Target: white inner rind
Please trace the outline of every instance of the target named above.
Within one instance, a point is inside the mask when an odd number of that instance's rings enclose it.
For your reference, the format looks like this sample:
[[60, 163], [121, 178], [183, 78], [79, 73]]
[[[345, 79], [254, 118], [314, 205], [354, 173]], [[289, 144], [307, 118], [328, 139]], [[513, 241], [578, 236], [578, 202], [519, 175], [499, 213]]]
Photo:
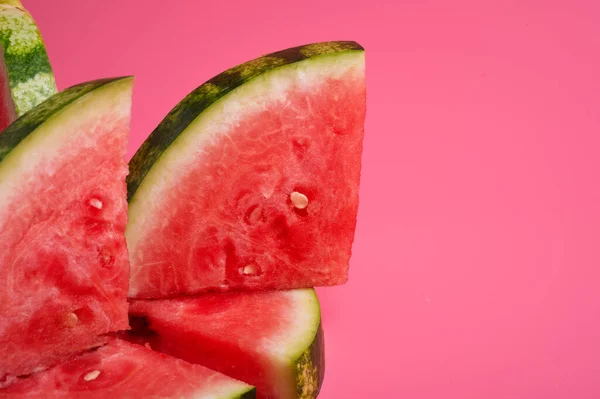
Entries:
[[274, 103], [284, 101], [290, 89], [299, 85], [307, 90], [318, 86], [327, 79], [345, 76], [350, 72], [358, 77], [364, 76], [364, 51], [352, 51], [346, 53], [327, 55], [313, 58], [276, 68], [250, 81], [234, 90], [202, 112], [178, 137], [153, 165], [139, 186], [129, 205], [129, 221], [126, 233], [132, 264], [132, 275], [135, 275], [135, 265], [144, 263], [143, 255], [136, 252], [138, 242], [146, 240], [144, 234], [151, 231], [155, 224], [167, 221], [168, 217], [156, 217], [168, 211], [168, 204], [163, 203], [164, 194], [179, 184], [179, 177], [183, 175], [182, 171], [201, 165], [203, 155], [216, 143], [242, 120], [267, 109]]
[[292, 311], [288, 315], [288, 328], [278, 334], [262, 340], [261, 345], [272, 358], [276, 366], [273, 371], [275, 375], [274, 382], [277, 386], [279, 397], [292, 397], [297, 394], [295, 369], [294, 362], [305, 352], [309, 349], [316, 337], [321, 320], [319, 300], [314, 289], [299, 289], [284, 292], [293, 302]]
[[282, 361], [288, 363], [295, 360], [310, 347], [317, 333], [320, 322], [320, 306], [316, 293], [314, 289], [298, 289], [283, 292], [283, 294], [289, 297], [292, 303], [286, 315], [288, 327], [277, 334], [266, 337], [260, 342], [261, 349], [270, 354], [274, 358], [278, 358]]
[[[53, 115], [21, 141], [0, 163], [0, 203], [11, 203], [14, 195], [18, 195], [22, 187], [28, 184], [35, 184], [35, 181], [28, 181], [38, 177], [38, 170], [50, 177], [54, 175], [58, 167], [63, 166], [58, 161], [69, 148], [64, 148], [65, 144], [73, 142], [67, 139], [80, 131], [82, 123], [86, 123], [86, 134], [79, 134], [77, 143], [80, 148], [91, 147], [95, 145], [97, 141], [94, 137], [90, 137], [87, 132], [100, 131], [109, 131], [117, 126], [123, 119], [128, 117], [131, 104], [131, 94], [133, 78], [124, 78], [100, 87], [84, 95]], [[6, 206], [0, 209], [0, 222], [5, 219]], [[108, 113], [113, 117], [108, 120], [99, 117]], [[97, 129], [89, 123], [103, 124], [101, 129]], [[115, 126], [110, 126], [111, 121], [115, 121]]]
[[[203, 388], [192, 394], [188, 399], [228, 399], [237, 398], [250, 391], [255, 388], [249, 385], [231, 378], [224, 380], [221, 377], [218, 384], [212, 384], [210, 391], [210, 395], [206, 393], [207, 389]], [[204, 381], [209, 385], [210, 381]], [[216, 375], [212, 378], [220, 377]]]

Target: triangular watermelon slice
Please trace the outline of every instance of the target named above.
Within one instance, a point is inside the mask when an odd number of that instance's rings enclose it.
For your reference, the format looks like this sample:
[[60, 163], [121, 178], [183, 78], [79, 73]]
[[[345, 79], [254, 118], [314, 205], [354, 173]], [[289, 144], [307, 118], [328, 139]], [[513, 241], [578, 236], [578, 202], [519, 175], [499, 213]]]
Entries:
[[107, 345], [82, 355], [49, 370], [38, 373], [29, 378], [18, 380], [0, 392], [1, 398], [78, 399], [131, 399], [144, 398], [177, 399], [255, 399], [255, 389], [250, 386], [198, 365], [194, 365], [125, 341], [113, 339]]
[[174, 108], [131, 159], [128, 186], [130, 222], [127, 229], [132, 275], [129, 295], [138, 298], [155, 298], [217, 290], [250, 290], [285, 289], [342, 284], [346, 282], [356, 222], [365, 112], [364, 48], [353, 42], [329, 42], [298, 47], [267, 55], [222, 73], [196, 89]]
[[0, 0], [0, 132], [17, 118], [49, 97], [57, 92], [54, 76], [40, 33], [33, 19], [18, 0]]
[[0, 136], [0, 381], [8, 375], [21, 375], [33, 372], [56, 363], [75, 352], [80, 352], [100, 344], [105, 340], [98, 335], [128, 328], [126, 293], [128, 285], [129, 268], [124, 232], [127, 219], [126, 185], [124, 180], [127, 174], [126, 151], [129, 129], [133, 78], [118, 78], [94, 81], [75, 86], [53, 96], [11, 124]]
[[252, 293], [210, 294], [190, 298], [155, 300], [134, 300], [131, 304], [132, 326], [137, 342], [146, 342], [154, 349], [191, 362], [200, 364], [255, 386], [260, 399], [314, 399], [318, 395], [324, 375], [324, 343], [320, 320], [319, 303], [314, 289], [300, 289], [299, 290]]

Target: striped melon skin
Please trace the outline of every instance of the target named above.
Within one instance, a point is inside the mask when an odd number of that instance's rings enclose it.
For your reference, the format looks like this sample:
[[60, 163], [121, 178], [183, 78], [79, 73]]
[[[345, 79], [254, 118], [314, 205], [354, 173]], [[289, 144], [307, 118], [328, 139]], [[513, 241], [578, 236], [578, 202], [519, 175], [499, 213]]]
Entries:
[[[132, 276], [129, 294], [131, 298], [160, 298], [211, 291], [288, 289], [337, 285], [346, 283], [356, 222], [366, 101], [364, 49], [355, 42], [326, 42], [297, 47], [264, 56], [223, 72], [195, 90], [173, 109], [142, 145], [130, 162], [128, 188], [130, 221], [127, 230]], [[296, 199], [308, 201], [308, 205], [297, 204]]]
[[42, 38], [34, 20], [18, 0], [0, 0], [0, 69], [0, 132], [16, 119], [49, 97], [57, 92], [54, 76]]

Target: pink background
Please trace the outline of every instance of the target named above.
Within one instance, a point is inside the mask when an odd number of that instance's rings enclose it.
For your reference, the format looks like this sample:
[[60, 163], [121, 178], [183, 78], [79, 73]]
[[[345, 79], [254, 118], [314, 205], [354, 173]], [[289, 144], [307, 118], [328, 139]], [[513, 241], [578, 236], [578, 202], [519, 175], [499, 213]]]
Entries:
[[60, 88], [86, 80], [113, 75], [136, 74], [131, 154], [168, 111], [188, 92], [222, 70], [267, 52], [318, 40], [353, 39], [365, 45], [368, 56], [368, 112], [360, 214], [349, 285], [321, 290], [327, 338], [327, 373], [321, 399], [379, 398], [600, 398], [600, 157], [600, 11], [599, 2], [534, 0], [468, 1], [369, 0], [365, 1], [221, 1], [23, 0], [39, 23], [45, 37]]

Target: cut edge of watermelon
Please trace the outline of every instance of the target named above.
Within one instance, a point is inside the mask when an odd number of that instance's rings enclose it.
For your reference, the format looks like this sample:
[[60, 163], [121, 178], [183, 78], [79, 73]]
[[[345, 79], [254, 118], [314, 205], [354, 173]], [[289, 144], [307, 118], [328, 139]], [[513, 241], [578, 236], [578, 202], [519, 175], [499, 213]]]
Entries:
[[[232, 379], [231, 383], [236, 385], [240, 389], [231, 389], [226, 393], [222, 396], [215, 397], [215, 399], [256, 399], [257, 391], [255, 387], [240, 381]], [[199, 396], [198, 399], [203, 399], [205, 396]], [[190, 399], [197, 399], [195, 397]]]
[[294, 308], [298, 310], [292, 319], [294, 324], [288, 328], [287, 331], [304, 331], [299, 335], [286, 334], [276, 337], [272, 337], [275, 344], [268, 347], [276, 354], [287, 361], [296, 362], [303, 358], [310, 349], [317, 337], [321, 328], [321, 315], [320, 304], [315, 290], [311, 288], [309, 289], [300, 289], [287, 291], [286, 294], [290, 295], [295, 304]]
[[[4, 386], [0, 386], [0, 396], [9, 398], [25, 396], [34, 397], [42, 393], [44, 398], [66, 397], [70, 394], [77, 398], [103, 395], [102, 391], [106, 389], [114, 391], [122, 389], [125, 382], [139, 381], [141, 375], [145, 374], [144, 369], [156, 362], [162, 372], [166, 367], [167, 374], [155, 376], [167, 379], [167, 387], [174, 386], [172, 378], [185, 377], [176, 387], [181, 388], [182, 383], [196, 385], [188, 392], [179, 392], [177, 398], [181, 398], [248, 399], [256, 399], [256, 388], [250, 385], [199, 365], [194, 365], [184, 361], [150, 349], [146, 346], [130, 342], [114, 337], [108, 337], [105, 344], [90, 350], [76, 354], [64, 362], [34, 373], [26, 377], [15, 378]], [[116, 378], [116, 381], [104, 382], [108, 372], [108, 379]], [[116, 363], [122, 367], [110, 367]], [[137, 362], [132, 369], [127, 369]], [[214, 388], [209, 388], [209, 383]], [[56, 392], [51, 391], [56, 387]], [[178, 396], [182, 393], [186, 396]]]
[[[364, 77], [365, 54], [363, 49], [353, 48], [335, 52], [318, 53], [320, 48], [316, 47], [313, 54], [305, 50], [307, 57], [299, 61], [278, 65], [276, 61], [262, 73], [243, 83], [215, 100], [197, 115], [157, 157], [153, 164], [148, 166], [142, 158], [146, 150], [138, 151], [130, 163], [131, 173], [128, 178], [129, 212], [129, 222], [127, 226], [126, 235], [131, 255], [135, 252], [138, 240], [142, 239], [144, 220], [153, 217], [152, 208], [160, 204], [161, 193], [167, 191], [178, 182], [177, 178], [185, 168], [196, 157], [203, 143], [210, 143], [211, 139], [218, 137], [230, 126], [237, 123], [241, 119], [257, 112], [270, 102], [282, 97], [289, 87], [300, 79], [306, 86], [317, 85], [326, 78], [341, 76], [351, 71]], [[219, 95], [222, 89], [208, 81], [188, 96]], [[165, 119], [153, 134], [157, 132], [162, 124], [174, 124], [181, 112], [181, 102]], [[252, 67], [251, 62], [234, 68], [240, 70]], [[135, 285], [130, 290], [130, 297], [136, 297]], [[147, 169], [143, 177], [136, 176], [142, 173], [138, 169]], [[269, 55], [253, 61], [268, 59]], [[136, 178], [140, 185], [135, 186]], [[223, 74], [232, 73], [230, 69]], [[132, 268], [132, 275], [136, 272]]]

